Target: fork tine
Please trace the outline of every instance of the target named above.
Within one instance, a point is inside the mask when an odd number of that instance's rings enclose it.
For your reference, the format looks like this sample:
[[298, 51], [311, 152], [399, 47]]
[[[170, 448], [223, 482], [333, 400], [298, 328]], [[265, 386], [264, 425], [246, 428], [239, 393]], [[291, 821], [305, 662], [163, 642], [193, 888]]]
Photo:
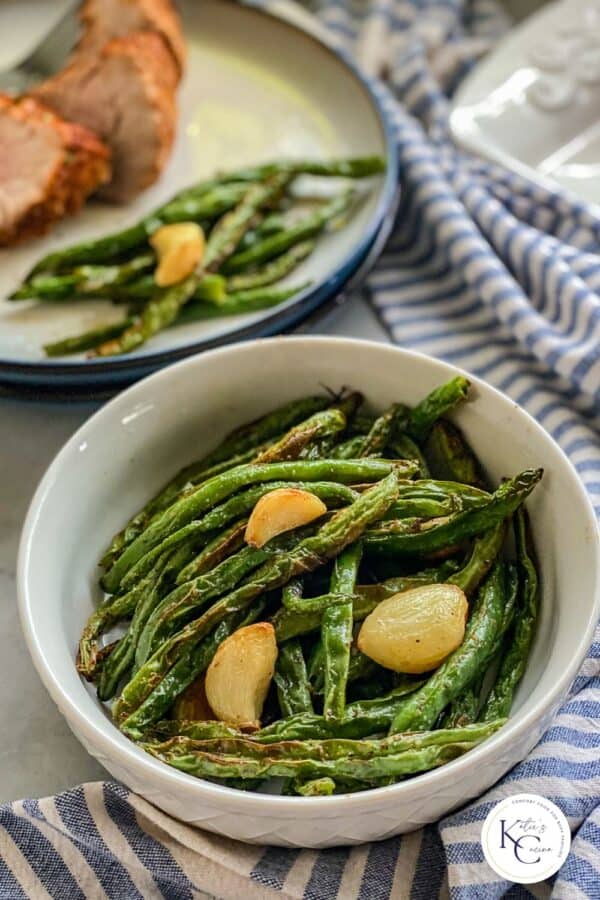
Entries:
[[64, 13], [36, 47], [17, 65], [11, 68], [0, 72], [0, 90], [16, 91], [21, 92], [32, 84], [57, 72], [64, 64], [65, 59], [77, 40], [79, 28], [76, 12], [77, 3], [73, 0], [68, 5]]

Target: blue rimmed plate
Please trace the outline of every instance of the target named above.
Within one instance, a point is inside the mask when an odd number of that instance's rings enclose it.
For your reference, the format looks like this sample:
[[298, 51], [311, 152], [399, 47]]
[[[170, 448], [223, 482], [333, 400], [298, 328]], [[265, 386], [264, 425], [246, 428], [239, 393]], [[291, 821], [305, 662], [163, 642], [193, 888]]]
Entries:
[[64, 305], [15, 304], [0, 299], [0, 383], [43, 388], [111, 389], [175, 360], [206, 348], [252, 336], [274, 334], [292, 327], [355, 280], [373, 257], [392, 216], [397, 188], [397, 157], [391, 129], [378, 99], [356, 70], [329, 47], [299, 27], [255, 8], [217, 0], [189, 1], [181, 5], [189, 50], [188, 72], [181, 90], [179, 135], [174, 154], [158, 185], [126, 208], [91, 203], [80, 215], [64, 222], [46, 238], [0, 252], [0, 298], [9, 294], [38, 258], [58, 246], [96, 236], [128, 225], [181, 188], [219, 169], [233, 168], [279, 157], [324, 157], [380, 154], [388, 159], [387, 175], [357, 185], [365, 194], [346, 228], [324, 236], [313, 255], [288, 280], [292, 283], [311, 282], [311, 286], [274, 310], [172, 327], [129, 356], [94, 360], [77, 357], [48, 361], [41, 350], [44, 343], [92, 328], [123, 314], [111, 304], [96, 300]]

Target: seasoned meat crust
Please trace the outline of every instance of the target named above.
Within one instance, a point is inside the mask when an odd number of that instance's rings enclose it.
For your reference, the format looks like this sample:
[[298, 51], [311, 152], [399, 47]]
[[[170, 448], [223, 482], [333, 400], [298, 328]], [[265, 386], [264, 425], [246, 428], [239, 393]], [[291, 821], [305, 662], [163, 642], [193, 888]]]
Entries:
[[186, 51], [180, 19], [171, 0], [84, 0], [80, 10], [80, 17], [83, 28], [83, 35], [76, 49], [77, 54], [97, 54], [109, 40], [139, 31], [152, 31], [161, 35], [174, 57], [180, 76], [185, 66]]
[[80, 208], [90, 194], [95, 193], [111, 201], [127, 202], [157, 180], [170, 154], [176, 130], [176, 89], [185, 65], [185, 44], [178, 15], [171, 0], [84, 0], [80, 10], [83, 36], [64, 70], [34, 89], [29, 97], [16, 99], [0, 94], [0, 245], [13, 243], [45, 232], [53, 222]]
[[111, 171], [109, 149], [94, 133], [84, 126], [65, 121], [34, 98], [15, 99], [0, 94], [0, 245], [11, 244], [45, 232], [56, 220], [79, 209], [90, 194], [109, 180]]
[[150, 31], [143, 31], [112, 39], [105, 44], [97, 55], [77, 54], [64, 70], [35, 89], [34, 95], [64, 118], [81, 123], [95, 132], [108, 144], [112, 152], [113, 168], [112, 180], [100, 193], [104, 198], [119, 202], [126, 202], [157, 180], [169, 155], [175, 135], [176, 117], [175, 88], [180, 74], [175, 59], [160, 35]]

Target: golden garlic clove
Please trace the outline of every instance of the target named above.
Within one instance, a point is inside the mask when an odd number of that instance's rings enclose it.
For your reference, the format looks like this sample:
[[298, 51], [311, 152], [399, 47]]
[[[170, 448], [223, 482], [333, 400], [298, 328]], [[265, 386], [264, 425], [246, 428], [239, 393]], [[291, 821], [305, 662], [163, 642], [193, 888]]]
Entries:
[[154, 280], [159, 287], [167, 287], [177, 283], [184, 279], [193, 272], [202, 260], [204, 255], [205, 243], [204, 233], [201, 227], [195, 222], [182, 222], [162, 226], [153, 233], [149, 240], [157, 255], [158, 265], [154, 274]]
[[357, 644], [360, 651], [384, 667], [398, 672], [418, 674], [432, 670], [441, 664], [463, 641], [468, 608], [467, 600], [464, 593], [459, 587], [449, 584], [432, 584], [417, 587], [394, 595], [382, 601], [364, 621], [358, 634]]
[[258, 728], [263, 707], [273, 675], [278, 652], [274, 628], [270, 623], [260, 622], [241, 628], [228, 637], [219, 647], [206, 673], [205, 686], [208, 703], [219, 720], [242, 727]]
[[210, 721], [216, 718], [214, 713], [209, 704], [206, 696], [205, 675], [203, 674], [196, 679], [177, 697], [173, 706], [173, 718], [181, 720], [202, 721]]
[[292, 488], [280, 488], [265, 494], [256, 504], [249, 518], [245, 533], [245, 539], [248, 544], [257, 547], [261, 547], [277, 535], [307, 524], [320, 517], [327, 512], [327, 508], [321, 500], [310, 492]]

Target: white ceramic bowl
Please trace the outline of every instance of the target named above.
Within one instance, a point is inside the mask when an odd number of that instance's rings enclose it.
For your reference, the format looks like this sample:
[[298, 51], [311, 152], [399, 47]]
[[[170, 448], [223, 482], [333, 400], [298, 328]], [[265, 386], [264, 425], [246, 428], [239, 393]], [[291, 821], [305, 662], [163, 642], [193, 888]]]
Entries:
[[251, 842], [310, 847], [351, 844], [390, 836], [429, 823], [486, 789], [529, 752], [548, 725], [576, 673], [591, 642], [600, 607], [598, 533], [592, 508], [572, 466], [549, 436], [519, 407], [484, 383], [474, 379], [473, 402], [465, 404], [456, 417], [494, 479], [542, 464], [546, 474], [529, 501], [542, 572], [543, 592], [539, 630], [510, 721], [489, 741], [448, 765], [399, 784], [362, 793], [324, 798], [292, 798], [236, 791], [198, 780], [152, 759], [119, 733], [75, 670], [74, 655], [82, 625], [98, 600], [96, 561], [113, 533], [176, 470], [214, 445], [227, 430], [292, 398], [319, 390], [320, 385], [357, 387], [379, 409], [396, 400], [412, 402], [457, 373], [453, 367], [421, 355], [382, 345], [343, 339], [303, 337], [270, 339], [233, 346], [194, 357], [149, 377], [108, 403], [71, 438], [47, 471], [32, 501], [21, 541], [18, 574], [22, 623], [33, 660], [51, 696], [84, 746], [118, 779], [172, 815], [224, 835]]

